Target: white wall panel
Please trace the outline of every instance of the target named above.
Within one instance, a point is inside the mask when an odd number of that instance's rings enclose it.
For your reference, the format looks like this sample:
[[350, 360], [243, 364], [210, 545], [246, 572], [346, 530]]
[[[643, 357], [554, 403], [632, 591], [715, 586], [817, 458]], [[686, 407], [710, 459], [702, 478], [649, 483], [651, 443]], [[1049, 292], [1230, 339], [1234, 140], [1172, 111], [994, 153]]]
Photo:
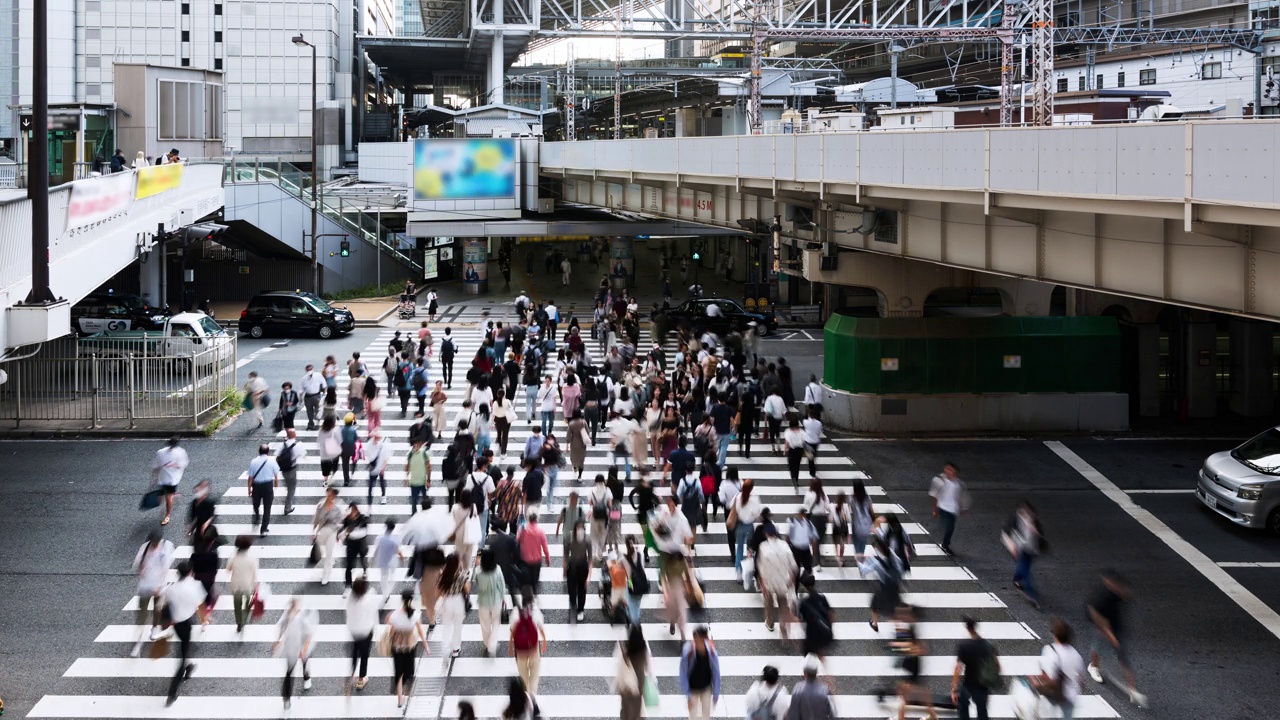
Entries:
[[1116, 126], [1117, 185], [1116, 194], [1124, 196], [1181, 198], [1184, 193], [1184, 126], [1180, 124], [1158, 125], [1152, 124]]
[[1036, 136], [1044, 133], [1030, 133], [1017, 130], [990, 130], [990, 186], [992, 190], [1034, 192], [1039, 189], [1039, 142]]
[[1200, 199], [1231, 200], [1240, 202], [1267, 203], [1277, 202], [1275, 183], [1277, 164], [1280, 160], [1280, 153], [1275, 152], [1276, 126], [1272, 124], [1235, 123], [1197, 125], [1194, 130], [1193, 173], [1193, 196]]

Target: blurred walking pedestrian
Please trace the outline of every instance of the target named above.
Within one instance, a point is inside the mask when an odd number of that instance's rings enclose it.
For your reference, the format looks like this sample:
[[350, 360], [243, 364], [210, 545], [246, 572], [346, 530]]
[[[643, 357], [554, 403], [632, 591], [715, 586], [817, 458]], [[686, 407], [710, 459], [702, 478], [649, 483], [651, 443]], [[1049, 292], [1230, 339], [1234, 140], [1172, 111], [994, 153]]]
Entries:
[[368, 580], [363, 576], [355, 579], [351, 587], [351, 594], [347, 599], [345, 613], [346, 625], [352, 639], [351, 654], [351, 674], [348, 683], [354, 680], [354, 688], [362, 691], [368, 682], [368, 663], [375, 631], [379, 623], [380, 610], [384, 599], [371, 593]]
[[251, 599], [258, 587], [258, 560], [249, 552], [254, 540], [248, 535], [239, 535], [235, 541], [236, 552], [228, 561], [226, 567], [229, 577], [229, 589], [232, 594], [233, 609], [237, 632], [242, 633], [251, 616]]
[[139, 657], [144, 639], [154, 640], [159, 633], [161, 622], [161, 597], [166, 587], [167, 575], [176, 549], [173, 543], [165, 539], [159, 530], [152, 530], [146, 542], [142, 544], [134, 558], [133, 567], [137, 577], [136, 595], [138, 606], [135, 623], [139, 628], [139, 636], [131, 652], [131, 657]]
[[299, 393], [294, 390], [291, 382], [286, 381], [282, 384], [280, 396], [278, 403], [278, 414], [281, 429], [290, 429], [294, 428], [295, 417], [301, 405], [301, 399]]
[[329, 487], [332, 475], [336, 472], [342, 452], [342, 439], [333, 417], [327, 416], [323, 419], [315, 441], [317, 454], [320, 460], [320, 470], [322, 477], [322, 487]]
[[1046, 543], [1041, 524], [1034, 508], [1030, 503], [1024, 500], [1020, 502], [1017, 508], [1007, 522], [1002, 533], [1002, 538], [1015, 562], [1013, 577], [1013, 585], [1021, 591], [1034, 608], [1039, 609], [1040, 605], [1035, 585], [1032, 576], [1032, 564], [1042, 551]]
[[956, 661], [951, 684], [951, 697], [956, 706], [958, 720], [970, 720], [970, 703], [976, 708], [977, 720], [989, 720], [988, 702], [992, 692], [998, 692], [1002, 683], [999, 658], [993, 645], [978, 634], [976, 620], [965, 617], [964, 623], [968, 638], [961, 641], [957, 646]]
[[344, 482], [344, 486], [351, 486], [351, 471], [357, 460], [358, 430], [355, 425], [357, 415], [353, 412], [348, 412], [344, 417], [344, 423], [340, 431], [340, 444], [341, 450], [340, 455]]
[[780, 681], [780, 674], [777, 668], [766, 664], [759, 679], [755, 681], [744, 696], [744, 706], [748, 720], [782, 720], [786, 717], [790, 702], [790, 695]]
[[168, 585], [163, 592], [163, 604], [167, 608], [168, 620], [180, 644], [180, 654], [176, 672], [170, 683], [167, 695], [166, 706], [171, 706], [177, 699], [181, 684], [193, 674], [196, 665], [190, 661], [192, 626], [193, 620], [198, 618], [202, 619], [208, 615], [210, 609], [207, 604], [207, 596], [203, 587], [192, 575], [192, 569], [189, 562], [183, 561], [177, 564], [178, 581]]
[[389, 597], [394, 583], [394, 575], [405, 558], [400, 543], [400, 538], [395, 535], [396, 521], [390, 518], [385, 521], [385, 529], [383, 534], [378, 537], [375, 545], [374, 562], [379, 570], [380, 582], [380, 596], [385, 599]]
[[794, 686], [785, 720], [830, 720], [836, 716], [827, 683], [818, 681], [820, 665], [816, 658], [808, 658], [803, 668], [803, 679]]
[[315, 370], [313, 365], [309, 364], [305, 366], [305, 373], [300, 383], [302, 396], [307, 418], [307, 430], [311, 431], [316, 429], [317, 420], [320, 416], [320, 408], [326, 388], [326, 383], [323, 374]]
[[464, 557], [455, 551], [448, 555], [436, 585], [441, 596], [439, 621], [448, 629], [442, 651], [442, 663], [447, 664], [450, 658], [456, 658], [460, 653], [463, 628], [467, 612], [466, 607], [466, 597], [470, 591], [470, 564], [464, 564]]
[[381, 430], [373, 430], [370, 434], [368, 443], [364, 446], [365, 456], [368, 462], [369, 479], [368, 484], [367, 505], [372, 513], [373, 496], [376, 485], [381, 487], [381, 504], [386, 504], [386, 467], [393, 453], [389, 442], [385, 441]]
[[933, 517], [939, 518], [943, 526], [943, 534], [941, 546], [944, 552], [951, 554], [951, 543], [954, 533], [957, 518], [965, 506], [965, 489], [958, 475], [958, 466], [949, 462], [944, 465], [943, 471], [932, 479], [929, 494], [933, 501]]
[[318, 613], [303, 606], [302, 600], [295, 595], [291, 600], [288, 608], [277, 624], [278, 638], [273, 647], [273, 653], [284, 659], [286, 664], [282, 687], [283, 704], [287, 711], [290, 707], [293, 694], [294, 670], [300, 663], [303, 675], [303, 691], [310, 690], [312, 686], [309, 664], [310, 655], [318, 620]]
[[715, 705], [719, 700], [721, 689], [721, 679], [719, 658], [714, 645], [705, 626], [698, 626], [693, 630], [692, 639], [684, 644], [681, 652], [679, 673], [681, 690], [687, 697], [690, 720], [710, 720]]
[[318, 553], [322, 571], [320, 585], [327, 585], [336, 559], [336, 551], [337, 535], [342, 525], [343, 514], [337, 502], [339, 492], [337, 488], [326, 488], [326, 495], [317, 505], [313, 514], [312, 533], [314, 552]]
[[256, 420], [255, 428], [262, 426], [264, 421], [262, 410], [267, 404], [267, 396], [269, 387], [266, 381], [255, 372], [251, 371], [244, 386], [245, 399], [244, 404], [245, 409], [249, 411], [251, 419]]
[[503, 574], [497, 563], [494, 550], [487, 548], [480, 552], [480, 567], [475, 579], [477, 613], [481, 629], [483, 649], [485, 657], [491, 657], [495, 655], [499, 638], [498, 631], [506, 594], [506, 582]]
[[403, 707], [406, 697], [412, 694], [417, 644], [421, 641], [425, 654], [429, 654], [429, 648], [426, 643], [427, 636], [422, 626], [420, 614], [413, 606], [413, 590], [406, 590], [401, 593], [401, 606], [388, 614], [385, 632], [389, 635], [387, 646], [392, 658], [393, 666], [392, 692], [396, 695], [398, 708]]
[[1040, 656], [1040, 674], [1031, 677], [1031, 682], [1042, 698], [1058, 709], [1063, 720], [1073, 720], [1075, 708], [1083, 689], [1083, 679], [1085, 672], [1085, 663], [1078, 651], [1072, 645], [1074, 630], [1062, 618], [1056, 618], [1051, 621], [1052, 643], [1044, 647]]
[[1088, 600], [1088, 611], [1094, 630], [1090, 646], [1089, 676], [1096, 682], [1103, 683], [1105, 678], [1101, 668], [1101, 652], [1109, 647], [1114, 654], [1123, 672], [1130, 701], [1141, 707], [1147, 707], [1147, 697], [1136, 689], [1136, 675], [1124, 641], [1125, 632], [1124, 611], [1130, 597], [1130, 589], [1124, 579], [1115, 570], [1103, 570], [1101, 584]]
[[634, 623], [629, 627], [626, 639], [618, 642], [614, 654], [614, 659], [616, 668], [613, 689], [620, 697], [620, 720], [639, 720], [643, 714], [643, 702], [646, 683], [656, 684], [656, 676], [652, 666], [652, 656], [641, 627], [638, 623]]
[[346, 551], [344, 585], [344, 597], [349, 596], [352, 585], [354, 564], [359, 561], [363, 575], [368, 575], [368, 516], [361, 512], [357, 504], [353, 502], [349, 504], [348, 513], [342, 519], [339, 537], [343, 542]]
[[283, 513], [289, 516], [294, 510], [297, 485], [298, 466], [301, 460], [306, 454], [306, 448], [298, 441], [295, 429], [289, 427], [286, 431], [286, 437], [276, 455], [277, 466], [280, 470], [286, 489], [285, 507]]
[[180, 447], [180, 439], [174, 435], [167, 442], [165, 446], [156, 451], [152, 464], [152, 482], [165, 497], [165, 515], [160, 525], [168, 525], [171, 520], [173, 500], [184, 473], [189, 464], [189, 458], [185, 449]]
[[755, 569], [759, 579], [763, 601], [765, 626], [771, 632], [775, 629], [775, 622], [781, 623], [781, 634], [784, 639], [789, 638], [789, 627], [795, 594], [797, 565], [794, 554], [786, 542], [778, 537], [776, 528], [771, 522], [763, 526], [765, 539], [755, 553]]
[[513, 616], [510, 628], [509, 649], [515, 659], [519, 676], [530, 694], [536, 697], [540, 678], [541, 656], [547, 652], [548, 643], [542, 613], [534, 604], [532, 589], [527, 586], [522, 591], [522, 603], [517, 613]]

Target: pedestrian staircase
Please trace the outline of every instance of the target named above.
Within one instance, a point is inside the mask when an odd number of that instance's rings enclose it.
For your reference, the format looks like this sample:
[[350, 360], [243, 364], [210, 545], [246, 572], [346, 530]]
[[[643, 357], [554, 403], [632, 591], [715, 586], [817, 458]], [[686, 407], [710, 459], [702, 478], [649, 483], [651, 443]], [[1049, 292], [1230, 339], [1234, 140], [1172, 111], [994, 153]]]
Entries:
[[[309, 209], [318, 205], [321, 217], [330, 221], [353, 240], [378, 250], [383, 256], [413, 272], [415, 277], [421, 277], [422, 266], [409, 251], [400, 249], [397, 241], [403, 237], [382, 225], [376, 215], [365, 211], [362, 207], [340, 197], [326, 196], [323, 184], [315, 200], [310, 190], [310, 172], [278, 158], [233, 158], [226, 163], [225, 175], [228, 192], [234, 192], [237, 185], [264, 184], [277, 186], [282, 194], [304, 205]], [[265, 231], [272, 232], [283, 241], [288, 242], [285, 228], [276, 229], [259, 226]], [[235, 202], [228, 206], [229, 212], [236, 212]]]

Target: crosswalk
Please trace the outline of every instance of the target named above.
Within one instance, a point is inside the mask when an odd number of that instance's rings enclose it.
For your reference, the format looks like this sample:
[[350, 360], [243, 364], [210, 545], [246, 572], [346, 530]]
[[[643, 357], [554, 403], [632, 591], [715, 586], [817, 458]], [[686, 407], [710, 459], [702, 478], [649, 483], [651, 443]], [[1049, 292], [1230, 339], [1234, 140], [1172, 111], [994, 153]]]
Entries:
[[[310, 506], [322, 496], [318, 456], [310, 451], [299, 466], [298, 513], [273, 516], [270, 535], [254, 543], [262, 581], [270, 584], [266, 619], [235, 633], [230, 596], [224, 593], [214, 605], [214, 623], [193, 633], [195, 671], [176, 703], [166, 707], [165, 691], [178, 661], [129, 658], [129, 651], [143, 629], [134, 624], [137, 601], [122, 582], [118, 619], [101, 631], [27, 716], [34, 718], [238, 718], [393, 718], [406, 716], [391, 693], [391, 659], [374, 656], [369, 663], [370, 684], [362, 691], [346, 692], [344, 682], [350, 671], [341, 582], [320, 586], [321, 569], [305, 567], [310, 548]], [[1002, 601], [931, 541], [930, 529], [907, 518], [904, 509], [833, 445], [824, 442], [818, 449], [817, 466], [828, 492], [849, 491], [854, 480], [864, 480], [878, 512], [899, 512], [921, 555], [906, 579], [905, 600], [922, 609], [916, 632], [928, 647], [921, 674], [936, 692], [949, 688], [956, 642], [966, 637], [963, 618], [977, 618], [982, 634], [998, 646], [1006, 676], [1035, 673], [1043, 640], [1029, 626], [1013, 619]], [[706, 592], [706, 608], [691, 613], [691, 623], [707, 624], [721, 658], [722, 697], [713, 714], [717, 717], [744, 717], [742, 697], [766, 663], [779, 668], [789, 687], [801, 673], [800, 651], [763, 626], [761, 597], [744, 591], [735, 579], [722, 516], [698, 536], [698, 564]], [[620, 704], [609, 688], [614, 675], [613, 650], [623, 631], [608, 624], [592, 591], [586, 622], [570, 623], [568, 592], [559, 569], [562, 551], [558, 538], [551, 537], [552, 567], [543, 572], [540, 599], [551, 649], [542, 662], [538, 704], [545, 718], [617, 718]], [[896, 705], [879, 697], [901, 674], [884, 644], [893, 632], [890, 622], [873, 631], [867, 622], [872, 582], [829, 563], [815, 578], [836, 611], [836, 646], [826, 664], [838, 715], [843, 718], [884, 718], [896, 712]], [[516, 674], [504, 642], [496, 658], [483, 658], [481, 633], [473, 612], [462, 632], [462, 654], [451, 663], [442, 662], [437, 644], [440, 630], [432, 635], [434, 654], [418, 661], [419, 695], [409, 704], [407, 717], [456, 717], [458, 700], [470, 700], [481, 718], [498, 718], [506, 704], [506, 679]], [[276, 620], [294, 596], [319, 613], [310, 667], [314, 688], [295, 697], [286, 712], [279, 693], [285, 662], [272, 656]], [[662, 620], [661, 597], [655, 592], [642, 600], [642, 628], [651, 645], [661, 698], [649, 717], [685, 717], [688, 712], [677, 678], [679, 644]], [[796, 512], [800, 499], [791, 485], [784, 461], [759, 444], [748, 461], [734, 444], [728, 461], [757, 482], [757, 492], [785, 531], [786, 518]], [[395, 454], [387, 473], [387, 503], [369, 506], [374, 528], [385, 518], [404, 519], [410, 514], [403, 462], [409, 420], [384, 410], [383, 430]], [[242, 468], [249, 458], [236, 458], [219, 480], [218, 530], [226, 537], [256, 533]], [[559, 501], [610, 466], [605, 444], [589, 450], [582, 485], [562, 471], [556, 496]], [[1076, 707], [1077, 718], [1115, 718], [1119, 714], [1099, 695], [1086, 695]], [[457, 332], [459, 374], [480, 343], [478, 333]], [[365, 504], [367, 472], [362, 467], [350, 487], [339, 487], [341, 498]], [[515, 404], [521, 418], [512, 429], [511, 448], [519, 447], [529, 432], [522, 401]], [[390, 331], [378, 335], [362, 355], [376, 363], [386, 352]], [[1012, 718], [1014, 709], [1008, 695], [992, 698], [991, 717]], [[449, 399], [449, 421], [461, 407], [461, 388], [456, 386]], [[622, 533], [640, 535], [634, 513], [626, 511]], [[404, 567], [392, 572], [397, 589], [409, 587]], [[191, 554], [171, 528], [180, 559]], [[554, 530], [553, 510], [545, 509], [546, 531]], [[446, 490], [434, 486], [428, 494], [442, 501]], [[298, 431], [303, 443], [313, 443], [314, 432]], [[379, 570], [370, 568], [369, 580], [381, 581]], [[828, 544], [821, 551], [830, 559], [834, 549]], [[640, 347], [649, 347], [646, 329]]]

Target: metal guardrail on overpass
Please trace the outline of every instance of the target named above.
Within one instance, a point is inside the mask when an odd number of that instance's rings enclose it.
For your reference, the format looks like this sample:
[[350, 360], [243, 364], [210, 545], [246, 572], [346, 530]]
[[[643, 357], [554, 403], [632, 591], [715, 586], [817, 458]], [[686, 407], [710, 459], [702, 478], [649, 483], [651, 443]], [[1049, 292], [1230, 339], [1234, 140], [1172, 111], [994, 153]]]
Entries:
[[[50, 286], [55, 295], [75, 303], [135, 260], [150, 247], [160, 224], [169, 229], [197, 220], [223, 206], [222, 159], [210, 161], [185, 161], [180, 174], [167, 174], [162, 182], [151, 183], [145, 190], [136, 186], [137, 171], [85, 179], [50, 189]], [[8, 348], [8, 309], [25, 297], [31, 288], [31, 207], [24, 195], [0, 201], [0, 349]]]
[[[792, 236], [833, 241], [843, 246], [975, 270], [1280, 320], [1280, 290], [1256, 279], [1280, 274], [1280, 166], [1272, 155], [1280, 142], [1280, 120], [1236, 120], [1035, 128], [989, 128], [545, 143], [541, 149], [541, 173], [566, 179], [566, 199], [734, 227], [737, 219], [766, 208], [750, 208], [740, 197], [821, 207], [819, 200], [849, 212], [871, 207], [896, 211], [902, 217], [900, 243], [850, 233], [848, 224], [831, 233]], [[838, 224], [816, 218], [819, 227]], [[810, 278], [841, 283], [826, 275]]]

